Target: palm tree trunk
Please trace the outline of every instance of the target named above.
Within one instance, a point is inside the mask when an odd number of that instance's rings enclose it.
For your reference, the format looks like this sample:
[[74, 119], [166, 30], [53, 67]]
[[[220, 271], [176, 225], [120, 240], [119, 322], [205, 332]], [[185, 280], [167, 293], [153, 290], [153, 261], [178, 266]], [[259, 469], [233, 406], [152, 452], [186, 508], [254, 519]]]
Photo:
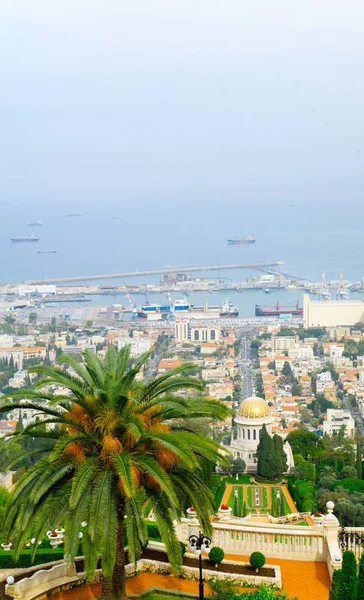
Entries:
[[118, 521], [117, 540], [116, 559], [114, 569], [112, 575], [108, 577], [101, 576], [102, 587], [101, 600], [127, 600], [126, 587], [125, 559], [124, 552], [124, 520], [125, 510], [124, 501], [121, 499], [118, 509]]

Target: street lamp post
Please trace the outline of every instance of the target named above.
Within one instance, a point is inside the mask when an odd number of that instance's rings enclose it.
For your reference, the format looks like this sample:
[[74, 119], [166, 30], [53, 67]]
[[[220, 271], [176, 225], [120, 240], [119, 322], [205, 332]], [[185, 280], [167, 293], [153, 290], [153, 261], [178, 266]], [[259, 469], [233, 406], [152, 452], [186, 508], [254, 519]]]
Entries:
[[202, 569], [202, 550], [208, 555], [210, 551], [211, 539], [207, 537], [200, 531], [198, 535], [191, 535], [189, 538], [190, 546], [190, 550], [195, 552], [195, 553], [199, 558], [199, 600], [204, 600], [204, 583]]

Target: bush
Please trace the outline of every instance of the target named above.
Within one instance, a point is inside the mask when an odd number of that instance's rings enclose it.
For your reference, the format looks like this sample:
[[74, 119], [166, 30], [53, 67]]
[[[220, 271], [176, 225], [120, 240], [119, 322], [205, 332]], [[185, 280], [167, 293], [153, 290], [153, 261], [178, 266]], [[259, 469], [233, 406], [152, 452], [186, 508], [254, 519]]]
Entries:
[[351, 492], [364, 492], [364, 481], [356, 478], [346, 478], [336, 482], [335, 488], [338, 486], [342, 487], [347, 490]]
[[184, 556], [187, 548], [187, 545], [185, 543], [181, 542], [180, 543], [182, 557]]
[[227, 579], [219, 580], [221, 579], [209, 579], [209, 586], [213, 592], [212, 597], [217, 600], [236, 600], [239, 594], [239, 590], [240, 586], [238, 581]]
[[341, 570], [337, 569], [336, 568], [333, 572], [333, 573], [330, 590], [329, 595], [329, 600], [338, 600], [339, 588], [340, 582]]
[[250, 556], [250, 562], [251, 566], [257, 570], [257, 571], [264, 566], [264, 565], [266, 561], [265, 557], [261, 552], [255, 551], [257, 552], [253, 552]]
[[217, 564], [221, 563], [224, 558], [224, 550], [217, 546], [215, 546], [211, 548], [209, 555], [209, 560], [213, 563]]
[[343, 556], [341, 575], [339, 581], [338, 600], [355, 600], [357, 593], [357, 566], [355, 554], [351, 551], [344, 551]]
[[301, 511], [303, 512], [307, 512], [312, 513], [314, 509], [315, 504], [313, 499], [308, 498], [302, 502], [301, 507]]
[[158, 528], [157, 525], [151, 524], [147, 522], [147, 526], [148, 536], [149, 539], [157, 541], [161, 541], [161, 536]]
[[37, 549], [37, 550], [33, 563], [31, 560], [31, 549], [21, 551], [18, 560], [14, 563], [12, 552], [0, 550], [0, 569], [19, 568], [27, 568], [32, 566], [59, 560], [63, 560], [64, 556], [64, 549], [56, 549], [52, 550], [48, 549]]

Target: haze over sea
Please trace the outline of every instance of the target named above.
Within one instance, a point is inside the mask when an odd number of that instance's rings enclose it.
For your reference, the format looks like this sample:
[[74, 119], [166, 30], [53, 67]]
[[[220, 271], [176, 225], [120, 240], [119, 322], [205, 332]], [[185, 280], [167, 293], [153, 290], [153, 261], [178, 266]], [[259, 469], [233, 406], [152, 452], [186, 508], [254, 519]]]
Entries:
[[[277, 260], [285, 261], [283, 271], [318, 281], [324, 271], [328, 279], [338, 279], [340, 271], [352, 282], [364, 276], [364, 122], [363, 118], [364, 80], [360, 75], [364, 58], [363, 26], [364, 4], [359, 0], [350, 1], [350, 10], [339, 0], [308, 0], [298, 6], [290, 0], [263, 0], [257, 3], [241, 0], [127, 1], [63, 0], [60, 4], [43, 0], [4, 0], [0, 5], [0, 82], [0, 123], [3, 142], [0, 147], [0, 226], [1, 280], [23, 280], [140, 270], [168, 265], [242, 263]], [[250, 315], [264, 293], [228, 295]], [[255, 235], [257, 244], [227, 247], [227, 237]], [[11, 244], [10, 236], [36, 234], [41, 238], [38, 244]], [[271, 293], [269, 301], [296, 301], [296, 292]], [[256, 273], [224, 270], [219, 276], [240, 280]], [[28, 221], [42, 220], [42, 227], [26, 227]], [[82, 212], [81, 218], [66, 218], [66, 213]], [[37, 254], [54, 249], [58, 254]]]
[[[239, 191], [239, 197], [230, 198], [221, 193], [221, 198], [184, 198], [171, 195], [170, 208], [165, 199], [148, 202], [132, 197], [88, 203], [84, 201], [51, 202], [47, 204], [19, 199], [0, 205], [0, 221], [2, 266], [3, 280], [17, 281], [141, 270], [173, 265], [198, 265], [260, 262], [278, 260], [286, 262], [281, 271], [318, 281], [324, 271], [328, 279], [338, 279], [340, 271], [348, 280], [355, 281], [364, 276], [363, 259], [364, 205], [358, 201], [362, 190], [350, 190], [351, 199], [345, 192], [345, 214], [351, 214], [351, 200], [357, 214], [351, 225], [344, 220], [337, 190], [322, 190], [316, 195], [310, 190], [274, 190], [250, 188]], [[229, 299], [237, 303], [243, 314], [252, 314], [255, 303], [270, 304], [279, 299], [287, 304], [295, 301], [302, 295], [293, 292], [272, 292], [269, 299], [260, 292], [228, 293]], [[227, 237], [253, 234], [257, 241], [253, 245], [227, 246]], [[220, 277], [240, 281], [258, 273], [250, 270], [220, 271]], [[11, 244], [10, 236], [38, 234], [40, 241], [35, 244]], [[227, 293], [220, 293], [208, 298], [209, 302], [221, 300]], [[27, 227], [27, 223], [39, 219], [43, 224], [39, 227]], [[204, 302], [203, 294], [194, 294], [193, 301]], [[56, 249], [58, 254], [38, 254], [38, 250], [44, 251]], [[82, 217], [66, 217], [66, 213], [82, 212]], [[147, 281], [146, 278], [132, 278], [127, 283]], [[210, 272], [207, 276], [217, 278], [217, 272]], [[157, 276], [147, 280], [158, 281]], [[113, 217], [125, 217], [114, 221]]]

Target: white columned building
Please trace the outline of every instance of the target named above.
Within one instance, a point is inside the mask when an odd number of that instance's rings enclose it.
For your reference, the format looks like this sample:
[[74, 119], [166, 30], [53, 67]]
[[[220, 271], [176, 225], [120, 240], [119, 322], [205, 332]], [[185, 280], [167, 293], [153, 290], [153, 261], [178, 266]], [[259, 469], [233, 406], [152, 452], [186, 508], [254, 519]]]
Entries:
[[[235, 421], [237, 425], [237, 438], [231, 441], [229, 449], [235, 458], [242, 458], [246, 465], [246, 471], [250, 473], [257, 473], [257, 457], [256, 453], [259, 442], [261, 428], [265, 425], [269, 435], [272, 435], [272, 426], [274, 419], [270, 413], [268, 404], [264, 399], [257, 397], [250, 397], [243, 401], [240, 406]], [[288, 470], [294, 465], [292, 453], [290, 445], [286, 442], [283, 446], [287, 456]]]

